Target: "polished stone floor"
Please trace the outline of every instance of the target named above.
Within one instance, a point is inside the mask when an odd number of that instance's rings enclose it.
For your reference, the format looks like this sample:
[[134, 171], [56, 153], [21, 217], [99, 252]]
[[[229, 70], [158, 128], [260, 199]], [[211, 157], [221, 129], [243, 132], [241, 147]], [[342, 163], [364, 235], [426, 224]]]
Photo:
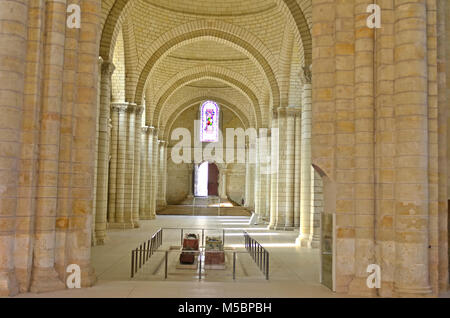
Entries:
[[[215, 297], [219, 298], [240, 297], [340, 297], [319, 283], [319, 251], [300, 248], [294, 245], [299, 232], [270, 231], [264, 226], [248, 226], [249, 217], [240, 216], [169, 216], [163, 215], [151, 221], [141, 221], [140, 228], [132, 230], [108, 230], [108, 242], [102, 246], [92, 247], [92, 263], [98, 279], [97, 283], [91, 288], [68, 290], [39, 294], [22, 294], [16, 297]], [[181, 232], [176, 229], [167, 228], [207, 228], [205, 235], [215, 236], [222, 235], [225, 228], [225, 243], [229, 261], [233, 251], [237, 253], [236, 280], [232, 279], [232, 262], [228, 261], [226, 270], [202, 270], [202, 281], [198, 281], [198, 271], [177, 271], [173, 265], [169, 266], [168, 279], [164, 280], [164, 271], [161, 262], [165, 253], [156, 253], [133, 280], [130, 276], [131, 250], [150, 238], [159, 228], [163, 228], [164, 245], [159, 249], [163, 250], [180, 245]], [[266, 280], [244, 248], [243, 230], [245, 230], [265, 247], [270, 252], [270, 281]], [[149, 266], [159, 267], [159, 271], [148, 270]], [[171, 254], [172, 260], [177, 259], [177, 254]], [[185, 231], [196, 232], [192, 229]]]
[[[275, 298], [282, 297], [292, 298], [303, 297], [342, 297], [319, 283], [319, 251], [297, 247], [294, 242], [299, 233], [267, 230], [264, 225], [248, 226], [249, 217], [238, 216], [169, 216], [163, 215], [151, 221], [141, 221], [140, 228], [132, 230], [108, 230], [108, 240], [105, 245], [92, 247], [92, 261], [98, 280], [92, 288], [66, 290], [40, 294], [22, 294], [17, 297], [147, 297], [169, 297], [180, 298], [189, 297], [236, 298], [265, 297]], [[179, 254], [175, 249], [169, 253], [168, 278], [164, 279], [164, 252], [156, 252], [132, 280], [130, 276], [131, 250], [137, 247], [140, 243], [148, 240], [158, 229], [163, 228], [163, 244], [161, 251], [179, 247], [181, 238], [180, 230], [175, 228], [190, 228], [185, 232], [196, 232], [192, 229], [207, 229], [204, 235], [219, 236], [225, 231], [225, 243], [228, 260], [226, 270], [202, 270], [202, 280], [200, 281], [196, 270], [178, 270], [175, 265]], [[270, 280], [266, 280], [250, 256], [245, 253], [243, 235], [244, 230], [261, 243], [270, 252]], [[236, 281], [232, 277], [232, 252], [237, 252], [236, 271]], [[195, 233], [201, 234], [201, 230]]]

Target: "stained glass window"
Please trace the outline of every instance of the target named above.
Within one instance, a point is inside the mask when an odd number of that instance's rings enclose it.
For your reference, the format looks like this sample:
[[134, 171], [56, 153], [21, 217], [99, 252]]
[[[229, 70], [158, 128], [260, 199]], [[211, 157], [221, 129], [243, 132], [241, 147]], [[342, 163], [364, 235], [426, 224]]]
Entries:
[[211, 101], [207, 101], [202, 104], [201, 109], [201, 117], [200, 138], [201, 142], [219, 142], [219, 107], [215, 102]]

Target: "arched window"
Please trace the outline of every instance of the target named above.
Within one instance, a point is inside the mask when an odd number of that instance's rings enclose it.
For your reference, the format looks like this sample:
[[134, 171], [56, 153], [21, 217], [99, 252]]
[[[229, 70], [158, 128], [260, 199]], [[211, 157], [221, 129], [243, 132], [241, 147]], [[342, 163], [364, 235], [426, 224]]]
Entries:
[[201, 113], [200, 138], [201, 142], [219, 142], [219, 106], [215, 102], [211, 101], [207, 101], [202, 104], [201, 109]]

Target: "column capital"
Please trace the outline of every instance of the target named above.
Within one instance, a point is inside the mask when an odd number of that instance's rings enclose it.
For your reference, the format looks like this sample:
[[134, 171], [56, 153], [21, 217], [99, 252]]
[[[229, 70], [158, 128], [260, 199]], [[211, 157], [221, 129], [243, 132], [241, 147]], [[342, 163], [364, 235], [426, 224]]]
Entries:
[[133, 103], [128, 103], [128, 106], [126, 110], [129, 114], [130, 113], [136, 112], [138, 107], [137, 104]]
[[135, 109], [135, 111], [137, 115], [141, 115], [143, 112], [144, 108], [145, 107], [141, 105], [137, 105]]
[[116, 103], [111, 103], [111, 111], [116, 111], [120, 113], [122, 112], [126, 112], [129, 105], [127, 104], [129, 103], [121, 102], [114, 102]]
[[159, 129], [155, 127], [153, 127], [153, 137], [158, 137]]
[[278, 117], [278, 109], [272, 109], [272, 117], [273, 119], [277, 119]]
[[312, 65], [310, 65], [302, 67], [302, 71], [300, 73], [300, 79], [303, 85], [311, 84], [312, 80]]
[[280, 114], [284, 114], [288, 116], [293, 116], [301, 112], [301, 108], [299, 107], [294, 107], [290, 106], [292, 107], [281, 107], [278, 109], [279, 113]]
[[101, 67], [101, 72], [102, 76], [111, 77], [115, 69], [115, 65], [111, 62], [102, 60]]

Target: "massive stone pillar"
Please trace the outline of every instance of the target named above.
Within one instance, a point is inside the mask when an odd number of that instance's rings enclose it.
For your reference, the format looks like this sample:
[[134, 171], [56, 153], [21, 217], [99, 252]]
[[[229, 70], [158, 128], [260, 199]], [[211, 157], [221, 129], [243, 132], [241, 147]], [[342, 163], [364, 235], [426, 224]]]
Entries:
[[257, 163], [258, 164], [257, 173], [258, 178], [257, 182], [258, 184], [258, 188], [256, 191], [258, 198], [256, 211], [262, 219], [267, 217], [268, 208], [267, 204], [268, 194], [267, 188], [268, 184], [268, 177], [270, 173], [270, 168], [269, 166], [270, 160], [268, 157], [268, 140], [267, 133], [260, 133], [258, 140]]
[[253, 188], [254, 194], [254, 211], [259, 217], [261, 214], [261, 210], [260, 206], [261, 194], [260, 189], [261, 185], [260, 170], [259, 146], [259, 137], [256, 137], [255, 144], [255, 154], [254, 175], [254, 190]]
[[141, 129], [141, 156], [140, 171], [139, 202], [139, 218], [142, 220], [146, 220], [150, 219], [150, 215], [146, 215], [150, 209], [146, 210], [149, 191], [148, 188], [147, 172], [149, 168], [148, 164], [149, 156], [149, 135], [150, 131], [148, 126], [143, 126]]
[[[58, 184], [60, 139], [64, 61], [66, 6], [65, 1], [49, 1], [45, 2], [46, 19], [45, 26], [46, 35], [43, 48], [45, 57], [43, 64], [43, 76], [44, 81], [42, 95], [39, 159], [35, 228], [35, 235], [33, 265], [30, 291], [35, 292], [42, 292], [65, 288], [64, 284], [60, 279], [55, 269], [56, 217], [58, 210]], [[16, 7], [17, 12], [23, 12], [23, 7], [21, 11]], [[15, 17], [12, 13], [8, 18]], [[11, 12], [5, 9], [4, 13]], [[24, 53], [19, 52], [19, 57]], [[12, 5], [11, 1], [6, 3]]]
[[255, 211], [255, 190], [256, 168], [255, 170], [256, 164], [256, 140], [251, 140], [250, 138], [246, 152], [246, 191], [245, 206], [251, 211]]
[[159, 139], [158, 144], [159, 151], [158, 160], [158, 173], [159, 177], [157, 181], [158, 194], [157, 197], [157, 209], [158, 211], [165, 208], [167, 206], [166, 197], [166, 188], [167, 170], [166, 172], [167, 164], [167, 145], [165, 141]]
[[135, 140], [135, 126], [137, 105], [130, 103], [127, 109], [127, 121], [126, 125], [127, 131], [126, 146], [125, 165], [124, 196], [124, 222], [121, 228], [134, 228], [133, 215], [133, 192], [134, 182]]
[[154, 196], [152, 185], [153, 181], [153, 174], [154, 156], [153, 152], [155, 151], [153, 140], [153, 138], [155, 131], [155, 127], [148, 127], [148, 136], [147, 134], [148, 141], [147, 158], [148, 156], [146, 172], [146, 184], [145, 207], [145, 214], [147, 219], [154, 219], [154, 214], [152, 208], [152, 204]]
[[270, 213], [269, 228], [273, 229], [276, 222], [277, 211], [278, 197], [278, 171], [279, 149], [279, 140], [278, 117], [278, 113], [275, 109], [272, 114], [271, 142], [271, 162], [270, 189], [270, 193], [271, 197], [270, 204]]
[[133, 199], [132, 210], [132, 215], [133, 219], [134, 227], [139, 227], [139, 211], [140, 189], [141, 163], [142, 131], [142, 116], [144, 107], [140, 106], [137, 106], [135, 114], [135, 128], [134, 161], [133, 189], [132, 201]]
[[278, 111], [278, 118], [279, 136], [278, 141], [279, 145], [278, 162], [278, 196], [275, 222], [273, 226], [276, 229], [292, 230], [294, 227], [294, 182], [295, 164], [294, 160], [295, 150], [295, 117], [299, 109], [295, 107], [281, 107]]
[[312, 167], [311, 148], [311, 72], [309, 67], [305, 67], [302, 75], [303, 89], [302, 100], [301, 123], [302, 129], [301, 136], [301, 177], [300, 186], [301, 192], [300, 215], [300, 235], [297, 242], [303, 246], [314, 247], [318, 247], [319, 242], [314, 240], [314, 230], [311, 226], [311, 171]]
[[100, 108], [98, 124], [98, 137], [97, 174], [96, 193], [95, 234], [96, 244], [103, 245], [106, 238], [107, 219], [108, 197], [108, 177], [110, 142], [109, 138], [111, 105], [111, 77], [115, 68], [113, 64], [109, 62], [103, 62], [101, 66], [100, 95]]
[[439, 279], [436, 287], [442, 292], [448, 292], [449, 283], [449, 224], [448, 201], [448, 182], [447, 178], [448, 172], [448, 158], [447, 154], [448, 148], [447, 144], [449, 139], [447, 134], [448, 128], [448, 110], [447, 85], [446, 72], [446, 68], [449, 64], [447, 60], [450, 55], [445, 51], [450, 48], [448, 39], [450, 35], [446, 28], [450, 30], [449, 12], [450, 4], [444, 1], [437, 1], [437, 36], [436, 40], [437, 46], [437, 55], [436, 68], [438, 71], [437, 82], [438, 80], [438, 132], [439, 160], [438, 164], [439, 186], [438, 200], [439, 202], [438, 209], [439, 207], [438, 218], [434, 223], [438, 232], [437, 236], [439, 249], [437, 252], [438, 264], [438, 273]]
[[167, 193], [167, 183], [168, 175], [167, 171], [168, 153], [168, 144], [165, 140], [164, 142], [163, 147], [164, 148], [163, 157], [163, 178], [162, 189], [163, 195], [162, 193], [163, 204], [165, 208], [167, 205], [166, 195]]
[[152, 196], [151, 205], [152, 217], [156, 217], [156, 204], [158, 192], [158, 179], [159, 155], [158, 134], [158, 129], [154, 129], [153, 134], [153, 148], [152, 155], [153, 153], [152, 168], [152, 186], [151, 184]]
[[425, 1], [421, 0], [400, 1], [395, 0], [395, 46], [394, 50], [395, 62], [395, 123], [396, 127], [395, 196], [395, 255], [394, 292], [398, 294], [411, 295], [423, 295], [431, 293], [428, 258], [429, 249], [428, 236], [429, 208], [428, 203], [429, 194], [428, 155], [428, 104], [427, 100], [428, 88], [428, 74], [427, 55], [423, 53], [427, 46], [427, 10]]
[[246, 151], [245, 180], [245, 202], [244, 206], [249, 209], [250, 209], [251, 211], [254, 200], [253, 202], [254, 189], [252, 175], [252, 166], [250, 158], [251, 156], [250, 144], [246, 147]]
[[263, 204], [263, 221], [269, 224], [270, 216], [271, 192], [271, 131], [269, 130], [267, 135], [265, 138], [264, 146], [262, 147], [262, 151], [261, 156], [264, 155], [264, 160], [263, 164], [261, 168], [262, 177], [261, 185], [263, 193], [265, 194], [262, 199], [263, 201], [262, 206]]
[[[67, 233], [67, 240], [58, 244], [65, 244], [67, 249], [66, 257], [64, 261], [66, 266], [70, 264], [79, 264], [81, 271], [81, 287], [91, 287], [96, 279], [93, 267], [91, 265], [91, 233], [93, 197], [94, 184], [92, 176], [95, 170], [95, 154], [96, 150], [93, 146], [95, 142], [97, 116], [91, 110], [96, 109], [98, 85], [97, 79], [100, 73], [97, 67], [98, 63], [98, 40], [100, 36], [96, 18], [100, 15], [101, 5], [97, 0], [83, 0], [80, 4], [84, 19], [80, 30], [71, 29], [69, 32], [73, 34], [73, 39], [78, 39], [79, 46], [76, 55], [76, 67], [77, 80], [75, 88], [71, 91], [76, 96], [72, 118], [74, 127], [72, 147], [72, 171], [73, 186], [71, 190], [72, 206]], [[70, 73], [72, 62], [67, 60], [67, 68]], [[72, 41], [66, 41], [66, 47], [70, 50]], [[68, 277], [67, 268], [63, 268], [63, 276]], [[66, 7], [64, 7], [64, 20], [58, 23], [64, 23], [66, 16]], [[70, 89], [68, 84], [64, 89]]]
[[[355, 239], [355, 278], [350, 282], [349, 293], [373, 295], [376, 291], [367, 287], [367, 266], [375, 263], [374, 238], [375, 202], [374, 155], [374, 77], [374, 29], [368, 29], [366, 21], [368, 17], [367, 8], [374, 1], [368, 0], [355, 1], [354, 7], [355, 19], [354, 25], [355, 33], [354, 103], [355, 107], [354, 124], [346, 125], [354, 130], [354, 158], [355, 162], [354, 171], [354, 189]], [[347, 127], [341, 124], [339, 133]]]
[[108, 189], [109, 187], [108, 196], [108, 212], [107, 219], [109, 223], [115, 223], [116, 216], [117, 202], [117, 181], [118, 153], [119, 119], [119, 115], [121, 104], [112, 103], [110, 112], [111, 118], [110, 148], [109, 158], [109, 172]]
[[[20, 145], [20, 132], [22, 124], [22, 120], [24, 89], [25, 61], [26, 57], [27, 19], [29, 1], [0, 1], [0, 45], [2, 52], [0, 59], [0, 69], [2, 74], [0, 78], [0, 96], [2, 96], [0, 103], [1, 118], [0, 123], [0, 190], [0, 222], [1, 226], [0, 237], [0, 296], [14, 295], [18, 293], [18, 286], [14, 269], [14, 247], [18, 193]], [[15, 30], [14, 33], [7, 30]]]
[[295, 157], [294, 163], [295, 167], [294, 172], [294, 227], [299, 229], [300, 225], [300, 217], [301, 195], [301, 145], [302, 141], [301, 136], [302, 138], [301, 131], [302, 127], [301, 116], [301, 111], [296, 114], [295, 119], [295, 154], [294, 159]]
[[[115, 189], [115, 209], [114, 217], [109, 219], [108, 227], [113, 228], [121, 228], [124, 222], [125, 206], [125, 180], [126, 162], [127, 140], [127, 115], [128, 103], [114, 103], [112, 108], [118, 111], [117, 118], [118, 128], [114, 127], [115, 116], [113, 114], [113, 124], [111, 142], [111, 172], [113, 172], [114, 162], [117, 163], [115, 168], [116, 172], [116, 178], [111, 178], [110, 183], [116, 180]], [[114, 136], [115, 131], [117, 131], [117, 138], [115, 141]], [[115, 153], [114, 150], [115, 144], [117, 144], [117, 150]], [[111, 193], [110, 199], [113, 195], [113, 191]]]

